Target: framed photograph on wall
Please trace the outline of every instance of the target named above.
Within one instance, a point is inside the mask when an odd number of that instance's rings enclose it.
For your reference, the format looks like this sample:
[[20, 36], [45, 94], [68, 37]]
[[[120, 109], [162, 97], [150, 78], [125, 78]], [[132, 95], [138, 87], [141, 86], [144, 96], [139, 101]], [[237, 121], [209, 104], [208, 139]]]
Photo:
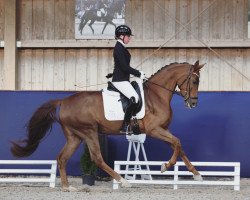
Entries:
[[75, 39], [114, 39], [115, 28], [120, 25], [125, 23], [125, 0], [76, 0], [75, 7]]

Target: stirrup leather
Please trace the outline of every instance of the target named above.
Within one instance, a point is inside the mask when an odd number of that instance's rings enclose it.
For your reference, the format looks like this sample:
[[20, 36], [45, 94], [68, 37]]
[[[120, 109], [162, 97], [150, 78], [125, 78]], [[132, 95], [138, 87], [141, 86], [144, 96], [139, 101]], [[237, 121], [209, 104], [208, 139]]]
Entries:
[[131, 129], [131, 128], [130, 124], [123, 124], [121, 129], [120, 132], [120, 133], [127, 134], [132, 134], [133, 132]]

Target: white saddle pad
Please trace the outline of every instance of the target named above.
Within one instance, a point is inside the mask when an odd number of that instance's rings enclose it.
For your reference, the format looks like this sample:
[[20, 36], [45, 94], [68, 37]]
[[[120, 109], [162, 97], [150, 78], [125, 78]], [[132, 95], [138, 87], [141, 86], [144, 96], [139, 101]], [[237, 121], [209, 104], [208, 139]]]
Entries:
[[[124, 118], [124, 114], [125, 114], [123, 110], [121, 101], [120, 100], [120, 93], [112, 91], [106, 90], [108, 89], [103, 89], [102, 95], [103, 97], [104, 110], [105, 118], [108, 120], [112, 121], [119, 120], [123, 120]], [[144, 93], [141, 79], [136, 79], [136, 81], [139, 85], [141, 93], [142, 99], [142, 107], [140, 111], [136, 114], [137, 119], [142, 119], [145, 115], [145, 110]]]

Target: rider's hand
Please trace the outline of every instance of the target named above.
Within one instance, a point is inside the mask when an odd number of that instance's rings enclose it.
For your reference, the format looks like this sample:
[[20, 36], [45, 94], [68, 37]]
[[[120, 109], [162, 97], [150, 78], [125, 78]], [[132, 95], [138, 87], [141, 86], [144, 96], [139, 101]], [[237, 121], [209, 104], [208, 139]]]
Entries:
[[139, 78], [143, 80], [145, 79], [145, 73], [142, 71], [140, 71], [141, 74]]

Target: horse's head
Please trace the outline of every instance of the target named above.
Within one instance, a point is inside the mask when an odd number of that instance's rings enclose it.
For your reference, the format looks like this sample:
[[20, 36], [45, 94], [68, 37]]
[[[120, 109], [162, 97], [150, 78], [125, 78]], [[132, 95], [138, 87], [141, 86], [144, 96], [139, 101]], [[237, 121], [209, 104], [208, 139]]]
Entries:
[[199, 65], [199, 61], [195, 61], [197, 62], [193, 65], [190, 65], [190, 67], [188, 73], [188, 74], [183, 75], [179, 80], [178, 78], [177, 84], [180, 90], [180, 92], [184, 99], [185, 103], [186, 106], [191, 109], [197, 106], [198, 98], [198, 90], [200, 75], [200, 69], [205, 65]]

